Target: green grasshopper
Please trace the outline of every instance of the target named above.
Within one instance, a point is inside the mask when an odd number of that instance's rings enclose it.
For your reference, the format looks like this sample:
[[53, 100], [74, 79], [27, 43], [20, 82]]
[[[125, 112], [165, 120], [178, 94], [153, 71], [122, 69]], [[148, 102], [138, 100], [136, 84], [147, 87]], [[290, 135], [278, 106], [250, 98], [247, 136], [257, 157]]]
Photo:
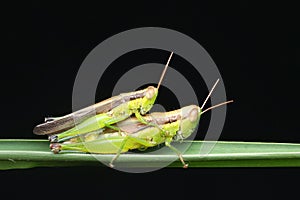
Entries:
[[[50, 148], [55, 154], [63, 150], [72, 150], [84, 152], [106, 154], [116, 154], [109, 164], [113, 168], [113, 163], [121, 154], [130, 150], [137, 149], [143, 150], [149, 147], [156, 146], [163, 143], [176, 153], [182, 163], [184, 168], [188, 167], [183, 158], [181, 152], [171, 145], [172, 141], [182, 140], [190, 136], [198, 125], [201, 115], [209, 110], [233, 101], [229, 101], [210, 107], [203, 111], [202, 110], [218, 81], [217, 81], [210, 92], [208, 96], [201, 107], [194, 105], [187, 106], [177, 110], [164, 113], [154, 113], [144, 116], [144, 119], [149, 123], [155, 123], [159, 126], [151, 126], [144, 124], [138, 124], [140, 123], [139, 119], [134, 118], [130, 118], [119, 123], [117, 127], [122, 127], [122, 130], [126, 130], [126, 132], [111, 131], [103, 132], [94, 132], [87, 134], [88, 137], [66, 142], [62, 143], [54, 143], [50, 144]], [[93, 139], [89, 139], [91, 135]]]
[[[133, 92], [125, 93], [110, 98], [88, 107], [64, 116], [55, 118], [46, 118], [44, 123], [36, 126], [33, 131], [36, 135], [50, 135], [48, 139], [52, 142], [62, 142], [74, 136], [97, 130], [105, 127], [120, 131], [120, 128], [111, 125], [129, 118], [133, 113], [137, 119], [143, 123], [148, 123], [142, 118], [152, 107], [158, 94], [158, 90], [160, 86], [172, 56], [174, 52], [172, 52], [162, 73], [157, 88], [150, 86], [145, 89]], [[74, 122], [79, 123], [76, 127]]]

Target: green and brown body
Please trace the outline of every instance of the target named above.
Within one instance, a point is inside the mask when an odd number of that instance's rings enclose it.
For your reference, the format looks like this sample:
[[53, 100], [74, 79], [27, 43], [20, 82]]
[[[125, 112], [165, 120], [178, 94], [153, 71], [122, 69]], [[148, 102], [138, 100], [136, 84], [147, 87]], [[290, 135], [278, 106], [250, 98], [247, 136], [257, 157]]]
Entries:
[[98, 133], [96, 132], [87, 134], [87, 137], [81, 136], [76, 139], [62, 143], [54, 143], [49, 146], [55, 154], [62, 150], [72, 150], [84, 152], [106, 154], [115, 154], [118, 156], [120, 153], [135, 149], [144, 149], [164, 143], [178, 154], [183, 163], [184, 162], [178, 150], [177, 150], [170, 144], [174, 140], [179, 140], [184, 139], [190, 136], [197, 126], [201, 115], [201, 109], [195, 105], [190, 105], [177, 110], [164, 113], [153, 113], [145, 116], [144, 119], [151, 123], [155, 123], [159, 126], [151, 126], [143, 124], [136, 118], [130, 118], [118, 124], [118, 127], [127, 132], [121, 132], [110, 129]]
[[[46, 118], [44, 123], [36, 126], [33, 131], [36, 135], [50, 135], [49, 138], [51, 142], [64, 141], [69, 139], [70, 137], [90, 132], [106, 127], [114, 128], [110, 125], [126, 119], [133, 114], [135, 115], [137, 119], [146, 124], [146, 122], [141, 115], [145, 115], [152, 107], [158, 94], [158, 90], [162, 81], [168, 66], [174, 52], [171, 52], [166, 65], [159, 80], [157, 88], [150, 86], [145, 89], [133, 92], [125, 93], [113, 97], [88, 107], [82, 109], [62, 117], [50, 118]], [[119, 129], [116, 126], [115, 129]]]
[[119, 95], [98, 103], [94, 105], [75, 112], [71, 114], [67, 115], [63, 117], [56, 118], [52, 121], [47, 122], [39, 125], [34, 128], [34, 133], [39, 135], [43, 135], [45, 134], [50, 135], [50, 141], [54, 142], [67, 140], [70, 137], [86, 133], [100, 129], [106, 127], [111, 127], [110, 125], [117, 123], [128, 118], [133, 114], [141, 121], [143, 122], [143, 119], [141, 115], [143, 115], [151, 109], [156, 99], [158, 92], [157, 88], [150, 86], [148, 88], [134, 92], [126, 93]]

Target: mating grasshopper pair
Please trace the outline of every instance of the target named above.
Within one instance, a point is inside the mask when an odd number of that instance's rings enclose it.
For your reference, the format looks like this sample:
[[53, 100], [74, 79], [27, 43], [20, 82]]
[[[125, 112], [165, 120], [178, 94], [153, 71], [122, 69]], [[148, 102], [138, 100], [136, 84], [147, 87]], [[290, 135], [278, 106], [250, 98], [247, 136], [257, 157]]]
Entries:
[[[171, 145], [172, 141], [182, 140], [190, 136], [198, 125], [201, 115], [207, 111], [216, 107], [232, 102], [228, 101], [211, 107], [203, 111], [205, 105], [211, 94], [218, 82], [216, 82], [201, 107], [194, 105], [187, 106], [177, 110], [163, 113], [156, 112], [146, 115], [152, 107], [157, 97], [159, 88], [173, 54], [172, 52], [160, 78], [157, 88], [150, 86], [142, 90], [121, 94], [70, 114], [62, 117], [52, 118], [46, 118], [44, 123], [39, 125], [34, 128], [33, 133], [40, 135], [49, 135], [50, 144], [50, 148], [54, 153], [58, 153], [62, 150], [72, 150], [84, 152], [106, 154], [115, 154], [114, 158], [110, 161], [110, 166], [113, 167], [113, 162], [118, 158], [121, 153], [136, 149], [143, 150], [163, 143], [175, 152], [178, 156], [185, 168], [188, 166], [184, 161], [180, 151]], [[134, 114], [136, 117], [129, 117]], [[74, 121], [79, 124], [75, 125]]]

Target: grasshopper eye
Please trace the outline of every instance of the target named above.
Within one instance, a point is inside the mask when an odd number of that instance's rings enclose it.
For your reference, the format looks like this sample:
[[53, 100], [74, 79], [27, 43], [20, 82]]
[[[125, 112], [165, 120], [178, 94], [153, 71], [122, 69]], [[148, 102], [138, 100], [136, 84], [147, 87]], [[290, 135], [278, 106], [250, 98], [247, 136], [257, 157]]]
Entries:
[[188, 119], [192, 122], [196, 121], [198, 117], [198, 110], [199, 109], [195, 108], [191, 110], [188, 117], [190, 118]]
[[145, 95], [147, 99], [152, 99], [155, 94], [155, 88], [151, 86], [149, 87], [148, 87]]

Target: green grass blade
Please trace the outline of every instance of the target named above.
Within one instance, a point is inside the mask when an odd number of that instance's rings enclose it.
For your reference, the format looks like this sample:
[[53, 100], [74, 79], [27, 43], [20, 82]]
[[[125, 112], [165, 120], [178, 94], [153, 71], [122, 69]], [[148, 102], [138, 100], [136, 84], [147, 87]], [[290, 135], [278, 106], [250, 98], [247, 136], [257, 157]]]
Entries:
[[[218, 141], [211, 152], [204, 156], [199, 154], [199, 150], [202, 144], [211, 142], [192, 141], [188, 141], [184, 143], [192, 143], [189, 149], [183, 155], [184, 159], [189, 163], [189, 167], [289, 167], [300, 166], [300, 144], [284, 143], [269, 143], [247, 142], [230, 142]], [[12, 140], [0, 140], [0, 170], [21, 168], [44, 167], [77, 166], [98, 166], [103, 165], [94, 156], [84, 153], [72, 153], [53, 154], [49, 149], [49, 142], [46, 140]], [[122, 154], [115, 164], [122, 163], [130, 167], [139, 167], [136, 163], [147, 163], [147, 166], [154, 167], [168, 162], [177, 156], [171, 151], [163, 155], [155, 153], [151, 155], [139, 153]], [[106, 162], [110, 161], [113, 155], [99, 155], [96, 157]], [[182, 165], [178, 160], [169, 165], [169, 167], [182, 167]]]

